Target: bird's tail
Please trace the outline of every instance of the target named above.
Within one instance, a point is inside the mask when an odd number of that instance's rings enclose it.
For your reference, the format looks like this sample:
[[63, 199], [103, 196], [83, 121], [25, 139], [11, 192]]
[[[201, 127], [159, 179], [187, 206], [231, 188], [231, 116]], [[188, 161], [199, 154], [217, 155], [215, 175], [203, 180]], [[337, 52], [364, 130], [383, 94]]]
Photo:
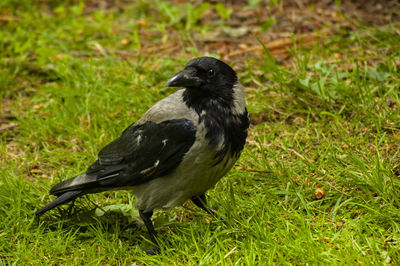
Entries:
[[62, 204], [68, 203], [76, 198], [85, 194], [87, 194], [85, 192], [81, 190], [76, 190], [78, 191], [68, 191], [62, 194], [57, 198], [53, 201], [41, 209], [36, 212], [36, 216], [40, 216], [46, 212]]

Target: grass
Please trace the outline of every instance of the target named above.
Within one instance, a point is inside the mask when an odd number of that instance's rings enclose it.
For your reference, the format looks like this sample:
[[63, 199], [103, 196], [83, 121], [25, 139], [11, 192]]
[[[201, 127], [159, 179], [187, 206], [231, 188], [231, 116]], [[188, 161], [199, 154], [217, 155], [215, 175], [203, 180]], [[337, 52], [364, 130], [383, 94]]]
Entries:
[[[51, 186], [86, 169], [89, 163], [94, 161], [100, 148], [119, 135], [123, 129], [141, 116], [154, 103], [175, 90], [164, 86], [165, 82], [191, 58], [203, 53], [194, 41], [195, 33], [207, 34], [220, 27], [231, 14], [225, 6], [220, 6], [221, 20], [210, 26], [199, 23], [200, 13], [211, 6], [184, 4], [177, 6], [159, 0], [155, 6], [143, 1], [116, 8], [103, 9], [80, 3], [69, 6], [61, 1], [37, 2], [23, 1], [18, 4], [8, 1], [0, 5], [11, 18], [0, 29], [0, 95], [1, 99], [0, 162], [0, 258], [4, 264], [220, 264], [224, 265], [241, 264], [399, 264], [400, 218], [399, 180], [400, 112], [400, 45], [399, 25], [395, 23], [380, 27], [359, 26], [358, 30], [345, 30], [322, 38], [321, 42], [306, 49], [294, 48], [290, 51], [290, 61], [286, 64], [279, 63], [265, 50], [256, 57], [249, 57], [239, 75], [247, 90], [248, 108], [253, 121], [247, 145], [236, 167], [209, 192], [209, 204], [228, 220], [226, 225], [202, 212], [190, 203], [166, 212], [155, 212], [154, 221], [162, 245], [162, 254], [154, 256], [145, 255], [141, 249], [149, 245], [146, 230], [139, 220], [132, 195], [124, 191], [103, 193], [78, 200], [71, 216], [56, 210], [47, 214], [39, 221], [34, 218], [34, 211], [51, 201], [47, 191]], [[185, 56], [146, 52], [151, 43], [180, 42]]]

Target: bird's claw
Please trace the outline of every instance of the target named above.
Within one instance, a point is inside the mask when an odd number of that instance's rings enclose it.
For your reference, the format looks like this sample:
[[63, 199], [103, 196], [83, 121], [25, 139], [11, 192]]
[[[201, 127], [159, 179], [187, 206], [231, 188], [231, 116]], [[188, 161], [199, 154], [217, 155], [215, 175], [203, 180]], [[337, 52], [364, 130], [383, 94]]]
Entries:
[[157, 245], [156, 247], [154, 247], [150, 249], [143, 249], [144, 252], [148, 255], [156, 255], [160, 253], [160, 249]]

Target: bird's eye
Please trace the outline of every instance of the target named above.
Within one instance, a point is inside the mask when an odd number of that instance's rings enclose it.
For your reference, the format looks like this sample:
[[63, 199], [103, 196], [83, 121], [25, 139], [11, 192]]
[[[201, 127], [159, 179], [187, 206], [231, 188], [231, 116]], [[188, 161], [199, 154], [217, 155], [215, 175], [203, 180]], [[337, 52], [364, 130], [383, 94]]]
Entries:
[[214, 69], [209, 69], [208, 72], [208, 77], [213, 77], [215, 73]]

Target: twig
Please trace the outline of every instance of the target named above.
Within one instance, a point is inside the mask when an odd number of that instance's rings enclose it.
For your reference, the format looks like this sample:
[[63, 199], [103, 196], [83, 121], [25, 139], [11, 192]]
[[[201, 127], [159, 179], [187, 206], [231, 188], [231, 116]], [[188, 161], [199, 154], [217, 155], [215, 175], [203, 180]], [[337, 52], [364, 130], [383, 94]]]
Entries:
[[[249, 172], [264, 173], [274, 173], [276, 172], [269, 171], [259, 170], [253, 169], [249, 169], [243, 166], [237, 166], [239, 167], [234, 167], [240, 169], [240, 170], [244, 170]], [[286, 174], [281, 174], [284, 175]]]
[[[293, 39], [289, 38], [282, 38], [284, 39], [280, 39], [269, 42], [264, 45], [268, 50], [277, 50], [275, 49], [283, 50], [284, 48], [293, 44]], [[298, 44], [302, 47], [313, 44], [317, 37], [316, 35], [304, 35], [302, 36], [296, 37], [295, 40], [296, 44]], [[226, 56], [229, 57], [236, 56], [245, 53], [249, 52], [260, 51], [264, 49], [265, 48], [261, 45], [258, 45], [246, 48], [245, 48], [241, 50], [230, 53]], [[284, 52], [279, 51], [282, 53]]]
[[0, 22], [16, 21], [19, 21], [19, 18], [18, 17], [8, 16], [0, 16]]
[[12, 123], [8, 124], [0, 126], [0, 131], [7, 130], [18, 126], [18, 124], [16, 123]]
[[243, 166], [237, 166], [239, 167], [234, 167], [240, 169], [240, 170], [244, 170], [248, 172], [263, 173], [269, 173], [277, 175], [289, 177], [296, 185], [299, 185], [298, 182], [291, 177], [286, 174], [282, 173], [280, 173], [272, 171], [259, 170], [253, 169], [249, 169]]
[[[232, 248], [224, 257], [224, 259], [225, 259], [235, 251], [237, 247], [236, 246]], [[223, 262], [222, 261], [222, 260], [219, 261], [215, 264], [218, 265]]]

